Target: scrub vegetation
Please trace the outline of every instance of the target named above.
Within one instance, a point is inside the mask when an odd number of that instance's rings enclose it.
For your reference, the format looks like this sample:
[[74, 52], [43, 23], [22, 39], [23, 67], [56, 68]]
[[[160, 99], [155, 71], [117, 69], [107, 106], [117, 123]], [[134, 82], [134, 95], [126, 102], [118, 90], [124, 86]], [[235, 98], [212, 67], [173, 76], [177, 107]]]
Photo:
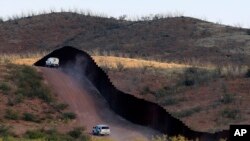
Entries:
[[[4, 140], [37, 140], [34, 138], [38, 138], [42, 140], [47, 140], [47, 138], [55, 138], [55, 140], [65, 140], [68, 138], [72, 140], [76, 140], [69, 135], [65, 136], [61, 133], [48, 133], [44, 131], [36, 130], [40, 127], [36, 125], [51, 127], [49, 128], [57, 128], [57, 126], [69, 123], [77, 116], [68, 110], [68, 105], [58, 101], [55, 95], [51, 91], [44, 81], [42, 76], [36, 68], [31, 66], [14, 64], [11, 62], [15, 59], [10, 56], [7, 58], [2, 56], [0, 60], [7, 60], [9, 61], [1, 62], [0, 67], [1, 72], [0, 75], [0, 108], [2, 109], [0, 112], [0, 136]], [[85, 134], [84, 132], [77, 140], [81, 140]], [[21, 133], [15, 132], [21, 128], [24, 131]], [[21, 136], [23, 139], [18, 138]]]

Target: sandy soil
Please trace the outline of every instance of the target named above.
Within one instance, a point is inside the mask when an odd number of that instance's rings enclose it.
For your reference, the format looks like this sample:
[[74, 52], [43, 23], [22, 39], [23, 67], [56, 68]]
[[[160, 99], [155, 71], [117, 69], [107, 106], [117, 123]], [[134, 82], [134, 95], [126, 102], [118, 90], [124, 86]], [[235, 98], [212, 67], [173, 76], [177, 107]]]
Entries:
[[80, 81], [74, 78], [73, 78], [57, 69], [52, 69], [40, 67], [39, 69], [42, 73], [49, 86], [51, 86], [53, 90], [58, 96], [58, 98], [62, 100], [69, 105], [70, 111], [77, 113], [77, 118], [72, 124], [76, 126], [85, 126], [88, 132], [91, 132], [93, 126], [97, 124], [107, 124], [110, 126], [111, 132], [110, 138], [119, 141], [132, 141], [137, 139], [150, 140], [153, 135], [159, 134], [158, 132], [149, 128], [137, 125], [130, 122], [117, 115], [109, 109], [109, 107], [103, 98], [101, 97], [87, 82], [85, 86], [81, 85]]

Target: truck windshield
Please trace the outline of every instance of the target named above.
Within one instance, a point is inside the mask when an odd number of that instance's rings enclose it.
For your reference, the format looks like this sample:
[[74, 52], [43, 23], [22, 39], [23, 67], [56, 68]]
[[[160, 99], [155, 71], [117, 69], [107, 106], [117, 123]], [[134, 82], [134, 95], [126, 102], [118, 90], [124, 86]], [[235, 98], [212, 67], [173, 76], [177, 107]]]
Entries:
[[102, 129], [109, 129], [109, 127], [102, 127]]

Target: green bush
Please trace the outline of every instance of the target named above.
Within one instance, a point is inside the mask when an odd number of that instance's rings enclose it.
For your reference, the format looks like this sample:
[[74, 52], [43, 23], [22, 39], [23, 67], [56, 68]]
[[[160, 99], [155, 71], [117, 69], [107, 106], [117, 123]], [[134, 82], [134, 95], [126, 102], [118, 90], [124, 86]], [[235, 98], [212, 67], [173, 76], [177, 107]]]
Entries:
[[[85, 134], [84, 134], [80, 136], [79, 140], [82, 141], [90, 141], [91, 139], [89, 135]], [[108, 139], [107, 141], [109, 141]], [[110, 141], [111, 141], [111, 140], [110, 139]]]
[[19, 119], [19, 113], [10, 109], [7, 109], [5, 113], [5, 116], [4, 116], [6, 119], [17, 120]]
[[50, 91], [49, 90], [43, 83], [42, 77], [40, 75], [35, 69], [29, 66], [21, 65], [17, 65], [9, 64], [8, 67], [10, 70], [10, 76], [8, 77], [10, 81], [12, 81], [17, 85], [17, 89], [15, 93], [18, 95], [21, 95], [25, 97], [34, 98], [36, 97], [41, 99], [47, 102], [51, 102], [53, 99]]
[[4, 92], [2, 93], [4, 94], [8, 94], [8, 93], [11, 89], [11, 88], [7, 82], [1, 82], [0, 85], [0, 91]]
[[68, 135], [65, 135], [57, 133], [58, 134], [54, 134], [46, 135], [48, 136], [44, 139], [47, 141], [76, 141], [74, 138]]
[[151, 91], [149, 87], [148, 86], [144, 86], [143, 89], [140, 94], [143, 95], [150, 93], [151, 93]]
[[[72, 132], [70, 136], [69, 133], [71, 132], [68, 132], [68, 134], [63, 134], [59, 133], [54, 129], [50, 130], [48, 130], [43, 133], [46, 133], [47, 137], [44, 139], [47, 141], [90, 141], [90, 140], [89, 136], [84, 134], [83, 135], [82, 131], [80, 136], [77, 135], [80, 133], [74, 133]], [[76, 137], [78, 138], [73, 138], [75, 137], [78, 136]], [[73, 137], [71, 136], [75, 136]]]
[[16, 105], [17, 104], [22, 102], [23, 100], [23, 96], [20, 94], [13, 96], [10, 98], [9, 96], [8, 100], [7, 105], [12, 106]]
[[20, 94], [16, 94], [18, 95], [15, 95], [15, 100], [14, 98], [15, 103], [19, 103], [23, 102], [24, 98], [24, 96]]
[[164, 99], [165, 100], [160, 103], [165, 106], [166, 106], [178, 104], [180, 102], [186, 100], [183, 98], [175, 98], [171, 97], [167, 97]]
[[182, 84], [186, 86], [191, 86], [201, 84], [205, 82], [209, 81], [214, 78], [219, 76], [217, 71], [211, 70], [209, 70], [193, 67], [189, 68], [187, 68], [184, 73], [183, 76], [183, 78], [181, 78]]
[[36, 116], [31, 113], [23, 113], [23, 115], [22, 119], [26, 121], [38, 122], [38, 121], [36, 117]]
[[82, 135], [83, 129], [84, 128], [74, 128], [74, 129], [68, 132], [68, 136], [69, 135], [74, 138], [78, 138]]
[[10, 106], [14, 106], [16, 104], [14, 99], [12, 98], [8, 98], [7, 105]]
[[225, 118], [233, 119], [234, 120], [240, 118], [240, 111], [237, 109], [233, 109], [227, 108], [221, 111], [221, 116]]
[[161, 89], [159, 89], [159, 90], [155, 92], [155, 97], [157, 98], [161, 98], [167, 94], [167, 90], [163, 88]]
[[54, 129], [43, 131], [42, 132], [46, 135], [45, 140], [48, 141], [90, 141], [90, 137], [82, 132], [86, 129], [79, 127], [78, 128], [74, 128], [71, 132], [70, 130], [67, 134], [63, 134], [56, 132], [58, 131]]
[[[58, 132], [56, 132], [58, 131], [54, 129], [48, 130], [44, 130], [43, 129], [39, 130], [27, 131], [24, 136], [26, 139], [37, 140], [35, 139], [39, 140], [54, 141], [77, 141], [76, 139], [67, 134], [62, 134]], [[82, 140], [80, 141], [85, 141], [80, 139], [79, 141]], [[85, 140], [88, 141], [90, 140]]]
[[51, 141], [58, 141], [62, 140], [60, 135], [59, 134], [56, 129], [51, 129], [44, 132], [47, 134], [46, 140]]
[[69, 105], [64, 103], [60, 103], [60, 104], [55, 105], [55, 108], [60, 111], [67, 109]]
[[36, 139], [45, 138], [46, 136], [46, 134], [39, 130], [36, 130], [32, 131], [28, 131], [25, 133], [25, 137], [29, 139]]
[[230, 93], [225, 93], [220, 100], [221, 103], [228, 104], [233, 103], [231, 102], [235, 101], [235, 95]]
[[246, 73], [246, 77], [248, 77], [249, 79], [250, 75], [250, 69], [248, 69]]
[[173, 115], [179, 118], [182, 118], [190, 116], [195, 113], [197, 113], [201, 111], [201, 107], [195, 107], [190, 109], [189, 109], [181, 111], [182, 112], [174, 113]]
[[63, 113], [63, 119], [75, 119], [76, 118], [76, 114], [72, 112], [65, 112], [67, 113]]
[[10, 127], [0, 124], [0, 136], [6, 136], [10, 134]]

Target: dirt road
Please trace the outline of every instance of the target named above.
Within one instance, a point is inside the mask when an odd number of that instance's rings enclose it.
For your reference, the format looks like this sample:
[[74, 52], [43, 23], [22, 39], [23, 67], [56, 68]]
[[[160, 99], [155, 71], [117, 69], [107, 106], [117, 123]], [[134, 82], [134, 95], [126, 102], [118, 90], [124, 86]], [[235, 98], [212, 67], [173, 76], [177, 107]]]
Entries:
[[62, 100], [69, 105], [70, 111], [77, 113], [77, 118], [74, 124], [78, 126], [86, 126], [87, 131], [91, 132], [93, 126], [97, 124], [107, 124], [110, 126], [111, 132], [110, 138], [114, 139], [116, 141], [132, 141], [138, 139], [150, 140], [153, 135], [160, 134], [152, 129], [134, 124], [122, 118], [109, 109], [109, 107], [106, 102], [93, 88], [91, 84], [85, 83], [87, 85], [83, 86], [76, 78], [73, 78], [65, 73], [61, 72], [60, 70], [41, 67], [38, 69], [42, 72], [45, 79], [49, 85], [58, 96], [58, 98]]

